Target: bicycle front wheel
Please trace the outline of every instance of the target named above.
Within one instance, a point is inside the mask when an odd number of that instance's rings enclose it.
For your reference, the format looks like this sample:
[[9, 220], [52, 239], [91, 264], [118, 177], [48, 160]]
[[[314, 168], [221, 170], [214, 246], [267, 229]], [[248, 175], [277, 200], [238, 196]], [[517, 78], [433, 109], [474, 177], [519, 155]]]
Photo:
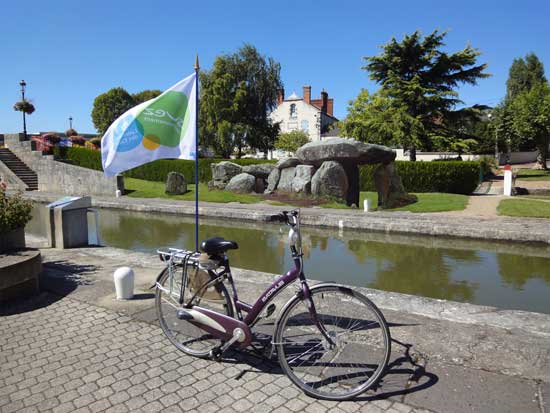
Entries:
[[[179, 319], [176, 312], [183, 308], [179, 301], [182, 284], [181, 269], [174, 266], [173, 270], [178, 272], [170, 279], [168, 268], [164, 269], [156, 289], [155, 305], [160, 326], [167, 337], [178, 349], [189, 355], [205, 358], [210, 356], [210, 351], [222, 344], [221, 340], [214, 337], [199, 327], [186, 320]], [[214, 286], [222, 299], [216, 300], [208, 300], [197, 296], [192, 303], [187, 303], [193, 294], [188, 289], [185, 290], [185, 303], [193, 305], [197, 305], [233, 317], [233, 307], [227, 290], [221, 281]]]
[[311, 294], [319, 322], [330, 337], [330, 341], [325, 337], [310, 315], [308, 300], [297, 296], [290, 301], [281, 314], [275, 332], [275, 343], [280, 364], [290, 379], [307, 394], [314, 397], [331, 400], [344, 400], [352, 398], [374, 386], [383, 374], [389, 359], [391, 348], [391, 340], [388, 326], [381, 312], [367, 297], [349, 288], [336, 285], [320, 285], [311, 289]]

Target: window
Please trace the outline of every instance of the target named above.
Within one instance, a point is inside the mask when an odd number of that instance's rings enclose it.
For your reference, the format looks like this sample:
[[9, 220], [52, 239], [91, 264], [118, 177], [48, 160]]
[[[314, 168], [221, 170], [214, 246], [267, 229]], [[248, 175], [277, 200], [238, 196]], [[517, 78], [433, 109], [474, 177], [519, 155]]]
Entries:
[[297, 116], [297, 111], [296, 104], [291, 104], [290, 107], [290, 118], [296, 118]]
[[301, 123], [301, 129], [306, 132], [308, 132], [309, 128], [309, 124], [308, 120], [302, 120]]

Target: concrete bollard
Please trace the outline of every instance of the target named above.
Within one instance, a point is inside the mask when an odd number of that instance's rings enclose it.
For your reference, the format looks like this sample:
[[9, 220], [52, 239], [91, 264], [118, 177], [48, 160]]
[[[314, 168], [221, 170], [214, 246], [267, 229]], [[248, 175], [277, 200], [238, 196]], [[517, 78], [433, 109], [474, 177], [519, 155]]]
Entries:
[[134, 274], [133, 270], [129, 267], [119, 267], [114, 273], [114, 280], [117, 300], [127, 300], [133, 298], [134, 280]]
[[512, 194], [512, 171], [510, 165], [507, 164], [504, 168], [504, 188], [503, 195], [506, 196], [511, 196]]
[[364, 212], [368, 212], [369, 210], [369, 203], [368, 199], [365, 199], [363, 204], [364, 208]]
[[122, 193], [121, 190], [116, 190], [115, 194], [116, 196], [116, 198], [121, 197]]

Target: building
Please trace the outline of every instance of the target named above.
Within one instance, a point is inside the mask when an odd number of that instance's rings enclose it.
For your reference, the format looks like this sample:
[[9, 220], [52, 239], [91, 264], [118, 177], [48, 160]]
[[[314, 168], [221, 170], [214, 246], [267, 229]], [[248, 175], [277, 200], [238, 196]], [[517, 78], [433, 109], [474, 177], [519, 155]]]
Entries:
[[299, 97], [294, 93], [285, 99], [284, 89], [278, 90], [278, 97], [277, 106], [270, 115], [271, 122], [279, 122], [281, 133], [285, 133], [295, 130], [302, 130], [309, 134], [310, 141], [315, 141], [322, 140], [325, 134], [329, 133], [330, 126], [339, 120], [333, 116], [334, 100], [328, 97], [328, 93], [323, 89], [320, 98], [316, 99], [311, 99], [311, 86], [303, 86], [303, 97]]

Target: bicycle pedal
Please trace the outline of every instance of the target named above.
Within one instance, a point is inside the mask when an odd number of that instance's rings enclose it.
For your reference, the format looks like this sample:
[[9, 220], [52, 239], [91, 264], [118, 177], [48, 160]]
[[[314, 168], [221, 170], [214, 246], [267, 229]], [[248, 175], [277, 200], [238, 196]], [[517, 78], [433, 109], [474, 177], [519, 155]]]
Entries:
[[269, 305], [266, 310], [266, 314], [265, 318], [270, 317], [274, 312], [276, 308], [276, 305], [272, 303], [272, 304]]

